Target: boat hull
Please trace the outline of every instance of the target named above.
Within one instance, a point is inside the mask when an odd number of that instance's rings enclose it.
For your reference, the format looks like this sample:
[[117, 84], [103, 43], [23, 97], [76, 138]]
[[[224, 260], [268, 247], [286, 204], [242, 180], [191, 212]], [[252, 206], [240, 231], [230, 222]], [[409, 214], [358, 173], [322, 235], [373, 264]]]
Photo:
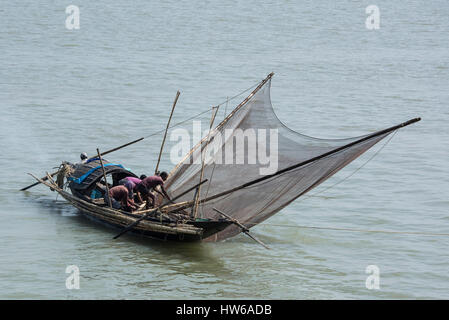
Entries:
[[[222, 219], [214, 220], [206, 219], [190, 220], [190, 219], [179, 221], [170, 218], [154, 217], [148, 216], [141, 220], [143, 213], [138, 214], [110, 208], [110, 207], [94, 203], [87, 196], [83, 199], [62, 189], [50, 178], [50, 183], [37, 178], [38, 181], [49, 187], [52, 191], [56, 191], [66, 200], [77, 209], [85, 216], [95, 221], [122, 231], [131, 224], [135, 226], [128, 232], [141, 237], [166, 241], [180, 241], [187, 242], [200, 241], [209, 237], [223, 230], [234, 222]], [[140, 222], [135, 224], [136, 220]]]
[[[128, 232], [132, 236], [154, 240], [163, 241], [186, 242], [199, 242], [223, 230], [231, 224], [229, 221], [199, 221], [193, 222], [193, 221], [186, 224], [202, 229], [202, 231], [196, 234], [181, 232], [165, 232], [152, 230], [138, 229], [134, 229]], [[101, 218], [94, 215], [90, 212], [85, 210], [79, 209], [79, 213], [90, 220], [94, 222], [121, 232], [125, 226], [119, 223], [115, 223]]]

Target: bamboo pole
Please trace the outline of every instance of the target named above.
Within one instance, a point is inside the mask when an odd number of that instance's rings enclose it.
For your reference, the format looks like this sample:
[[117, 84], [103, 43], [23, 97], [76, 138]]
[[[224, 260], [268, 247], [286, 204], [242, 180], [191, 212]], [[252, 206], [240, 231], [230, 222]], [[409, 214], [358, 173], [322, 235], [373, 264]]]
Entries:
[[177, 92], [172, 108], [167, 124], [164, 135], [160, 150], [159, 154], [155, 171], [155, 174], [157, 174], [161, 158], [162, 153], [166, 138], [172, 116], [174, 112], [174, 110], [180, 94], [180, 91], [177, 91]]
[[109, 193], [109, 189], [107, 181], [106, 174], [103, 163], [101, 155], [99, 150], [97, 147], [97, 152], [100, 163], [102, 168], [104, 180], [105, 180], [106, 192], [108, 200], [109, 207], [112, 209], [112, 202]]
[[[203, 179], [204, 174], [205, 158], [206, 151], [208, 147], [210, 136], [211, 130], [213, 126], [214, 121], [219, 108], [220, 107], [215, 107], [211, 108], [215, 111], [212, 115], [210, 123], [210, 126], [206, 141], [206, 144], [201, 154], [202, 160], [202, 165], [200, 175], [200, 181], [204, 180]], [[201, 186], [199, 186], [195, 193], [195, 203], [193, 209], [193, 214], [194, 218], [196, 218], [198, 214], [199, 197], [200, 197]]]
[[[135, 140], [128, 143], [124, 144], [120, 146], [109, 150], [102, 153], [101, 152], [101, 156], [103, 156], [118, 150], [130, 145], [138, 142], [144, 139], [144, 137], [142, 137], [140, 138]], [[95, 157], [90, 157], [89, 160], [94, 158]]]
[[[203, 203], [223, 196], [244, 188], [266, 180], [289, 171], [296, 169], [303, 166], [346, 149], [355, 145], [366, 141], [379, 136], [385, 134], [392, 132], [401, 128], [412, 124], [421, 120], [421, 118], [415, 118], [410, 120], [389, 128], [370, 134], [360, 139], [327, 152], [299, 163], [286, 168], [280, 170], [270, 175], [267, 175], [257, 179], [248, 182], [236, 187], [211, 196], [199, 201], [203, 202]], [[175, 208], [178, 210], [187, 208], [193, 205], [194, 201], [189, 201], [179, 207]], [[306, 189], [303, 193], [299, 194], [302, 195], [310, 189]]]
[[261, 241], [254, 236], [249, 233], [249, 229], [247, 228], [236, 219], [219, 210], [215, 208], [212, 209], [217, 212], [231, 221], [243, 230], [241, 231], [252, 239], [260, 244], [267, 249], [271, 249], [267, 246]]
[[[193, 206], [192, 207], [190, 215], [191, 217], [195, 217], [195, 205]], [[197, 199], [197, 195], [199, 191], [199, 190], [200, 189], [196, 188], [193, 199], [195, 199], [193, 200]]]
[[[101, 155], [103, 156], [110, 153], [118, 150], [125, 147], [138, 142], [144, 139], [144, 137], [143, 137], [141, 138], [140, 138], [115, 148], [109, 150], [102, 153]], [[41, 184], [40, 180], [44, 181], [48, 180], [48, 177], [46, 176], [40, 179], [36, 182], [21, 189], [20, 190], [20, 191], [24, 191], [37, 185]], [[50, 174], [48, 174], [52, 177], [59, 173], [59, 170]], [[87, 160], [89, 160], [94, 158], [96, 157], [92, 157]]]

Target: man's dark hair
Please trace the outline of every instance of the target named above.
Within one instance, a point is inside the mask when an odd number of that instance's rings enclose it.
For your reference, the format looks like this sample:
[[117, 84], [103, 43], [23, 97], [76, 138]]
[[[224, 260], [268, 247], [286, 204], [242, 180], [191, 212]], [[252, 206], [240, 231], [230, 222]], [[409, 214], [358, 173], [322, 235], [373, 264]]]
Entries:
[[147, 176], [143, 174], [142, 174], [139, 179], [142, 180], [146, 178]]
[[160, 174], [160, 176], [162, 179], [165, 175], [166, 179], [168, 177], [168, 173], [164, 171], [163, 170]]

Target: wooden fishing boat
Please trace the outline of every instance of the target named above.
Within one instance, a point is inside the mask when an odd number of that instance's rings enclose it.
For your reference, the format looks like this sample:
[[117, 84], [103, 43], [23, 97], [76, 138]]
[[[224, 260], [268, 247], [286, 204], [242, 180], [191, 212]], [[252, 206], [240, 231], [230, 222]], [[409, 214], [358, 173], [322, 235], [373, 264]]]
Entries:
[[51, 176], [47, 174], [47, 181], [34, 177], [41, 183], [47, 186], [52, 190], [57, 192], [72, 205], [79, 210], [81, 214], [95, 221], [119, 230], [134, 224], [129, 232], [137, 236], [166, 241], [199, 241], [223, 230], [233, 222], [228, 219], [195, 219], [183, 214], [176, 214], [175, 212], [165, 213], [161, 210], [141, 210], [133, 213], [122, 210], [110, 208], [103, 198], [95, 199], [90, 196], [99, 186], [99, 181], [104, 178], [101, 168], [103, 168], [107, 178], [115, 184], [123, 178], [128, 176], [137, 177], [134, 173], [120, 165], [98, 160], [94, 159], [85, 164], [73, 165], [65, 162], [59, 173], [73, 172], [66, 176], [71, 193], [66, 191], [53, 180]]
[[[321, 139], [307, 136], [291, 130], [280, 121], [273, 110], [270, 96], [271, 74], [256, 85], [255, 89], [214, 128], [213, 124], [220, 105], [213, 107], [209, 131], [172, 170], [164, 184], [173, 199], [166, 201], [157, 195], [156, 209], [140, 209], [132, 213], [112, 208], [111, 203], [105, 203], [104, 199], [96, 199], [95, 191], [102, 179], [107, 191], [108, 177], [114, 186], [125, 176], [136, 176], [122, 165], [103, 161], [102, 156], [143, 140], [139, 139], [102, 153], [97, 148], [97, 156], [91, 158], [85, 163], [74, 165], [65, 162], [59, 170], [40, 179], [34, 176], [38, 182], [21, 190], [25, 190], [41, 182], [58, 193], [86, 216], [100, 222], [122, 230], [115, 238], [129, 231], [142, 236], [164, 240], [187, 241], [220, 241], [242, 232], [266, 247], [262, 242], [249, 233], [249, 229], [267, 219], [326, 180], [390, 134], [421, 119], [416, 118], [382, 130], [356, 137], [344, 139]], [[257, 136], [258, 140], [248, 148], [248, 154], [241, 155], [233, 143], [241, 138], [241, 146], [245, 145], [244, 136]], [[170, 122], [179, 94], [178, 90], [166, 127], [156, 167], [157, 172]], [[64, 189], [64, 178], [68, 180], [69, 192]], [[275, 165], [271, 166], [272, 154], [276, 154]], [[57, 184], [52, 178], [58, 174]], [[209, 154], [207, 162], [204, 154]], [[268, 132], [270, 141], [265, 137]], [[201, 186], [207, 182], [207, 188]], [[231, 152], [230, 158], [226, 152]]]

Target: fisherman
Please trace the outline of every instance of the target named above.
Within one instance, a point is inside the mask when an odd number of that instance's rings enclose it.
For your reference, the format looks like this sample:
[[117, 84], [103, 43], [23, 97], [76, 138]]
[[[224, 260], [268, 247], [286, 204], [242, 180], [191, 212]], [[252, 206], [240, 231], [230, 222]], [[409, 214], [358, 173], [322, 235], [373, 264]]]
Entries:
[[153, 190], [159, 193], [161, 193], [156, 189], [159, 185], [163, 195], [169, 200], [171, 200], [164, 188], [164, 181], [168, 178], [168, 174], [164, 171], [157, 175], [147, 177], [142, 180], [140, 184], [138, 184], [137, 189], [142, 195], [144, 195], [147, 201], [147, 208], [154, 207], [155, 205], [155, 196], [150, 192]]
[[140, 178], [132, 177], [133, 176], [126, 177], [122, 179], [118, 182], [118, 185], [122, 185], [126, 187], [128, 190], [130, 199], [134, 199], [134, 192], [136, 195], [137, 201], [140, 203], [144, 202], [143, 201], [141, 197], [140, 192], [138, 192], [137, 187], [146, 176], [142, 174]]
[[80, 156], [81, 162], [79, 163], [83, 164], [86, 163], [86, 162], [88, 159], [87, 153], [85, 152], [81, 153]]
[[80, 161], [72, 164], [72, 163], [68, 162], [66, 163], [72, 166], [75, 170], [87, 163], [88, 159], [87, 153], [85, 152], [84, 152], [80, 154]]
[[125, 211], [132, 212], [132, 211], [137, 209], [137, 208], [133, 200], [134, 199], [129, 198], [129, 194], [128, 190], [125, 186], [121, 185], [116, 186], [109, 189], [109, 195], [105, 195], [105, 202], [107, 203], [109, 202], [108, 198], [112, 199], [111, 200], [112, 207], [115, 209], [124, 209]]

